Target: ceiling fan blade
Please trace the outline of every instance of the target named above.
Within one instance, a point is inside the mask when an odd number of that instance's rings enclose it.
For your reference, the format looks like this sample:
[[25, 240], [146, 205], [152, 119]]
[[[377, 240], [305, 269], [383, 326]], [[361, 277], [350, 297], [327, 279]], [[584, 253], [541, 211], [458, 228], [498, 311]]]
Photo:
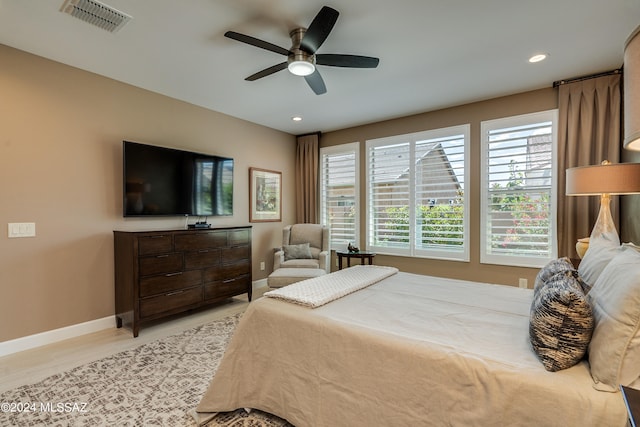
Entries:
[[326, 87], [324, 82], [320, 74], [317, 69], [313, 73], [309, 75], [304, 77], [306, 81], [316, 95], [320, 95], [326, 93]]
[[257, 47], [270, 51], [283, 55], [288, 56], [289, 50], [262, 40], [246, 35], [232, 31], [227, 31], [224, 35], [229, 38], [251, 45]]
[[316, 60], [316, 64], [329, 66], [357, 68], [376, 68], [379, 63], [379, 58], [354, 55], [332, 54], [318, 54], [315, 56]]
[[331, 31], [337, 20], [339, 15], [339, 12], [327, 6], [324, 6], [312, 21], [300, 43], [300, 48], [306, 52], [313, 55], [326, 39]]
[[276, 72], [283, 70], [287, 68], [287, 61], [270, 67], [260, 71], [244, 79], [247, 81], [254, 81], [261, 78], [268, 76]]

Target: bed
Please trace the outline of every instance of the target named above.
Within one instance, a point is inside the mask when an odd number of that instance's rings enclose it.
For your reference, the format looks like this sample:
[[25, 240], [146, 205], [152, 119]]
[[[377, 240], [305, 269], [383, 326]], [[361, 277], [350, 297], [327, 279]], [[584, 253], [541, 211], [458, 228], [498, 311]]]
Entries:
[[[264, 297], [250, 304], [235, 332], [213, 380], [196, 410], [201, 418], [213, 413], [231, 411], [241, 408], [254, 408], [276, 415], [297, 426], [314, 426], [501, 425], [626, 426], [626, 409], [620, 393], [596, 390], [587, 359], [554, 373], [547, 370], [533, 350], [529, 335], [533, 290], [396, 272], [381, 279], [314, 308], [273, 297]], [[336, 282], [351, 270], [369, 268], [358, 266], [318, 278]]]

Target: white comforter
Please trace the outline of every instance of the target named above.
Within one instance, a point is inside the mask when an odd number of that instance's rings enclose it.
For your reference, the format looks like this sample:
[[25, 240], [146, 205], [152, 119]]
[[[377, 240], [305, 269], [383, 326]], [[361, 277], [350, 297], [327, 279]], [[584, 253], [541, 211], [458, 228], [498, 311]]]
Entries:
[[380, 282], [315, 309], [267, 298], [258, 299], [248, 308], [206, 393], [196, 410], [200, 413], [230, 411], [239, 408], [256, 408], [279, 416], [298, 426], [411, 426], [415, 425], [454, 426], [625, 426], [625, 408], [620, 394], [594, 390], [586, 361], [557, 373], [546, 372], [531, 349], [528, 340], [528, 321], [531, 290], [399, 273]]

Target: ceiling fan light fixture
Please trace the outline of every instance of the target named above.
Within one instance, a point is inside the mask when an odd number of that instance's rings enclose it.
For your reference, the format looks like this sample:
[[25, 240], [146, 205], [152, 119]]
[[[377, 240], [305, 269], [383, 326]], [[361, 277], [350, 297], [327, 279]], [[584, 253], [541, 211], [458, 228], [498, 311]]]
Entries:
[[288, 70], [293, 74], [297, 76], [307, 76], [312, 74], [315, 70], [315, 65], [309, 61], [301, 60], [295, 60], [288, 63]]

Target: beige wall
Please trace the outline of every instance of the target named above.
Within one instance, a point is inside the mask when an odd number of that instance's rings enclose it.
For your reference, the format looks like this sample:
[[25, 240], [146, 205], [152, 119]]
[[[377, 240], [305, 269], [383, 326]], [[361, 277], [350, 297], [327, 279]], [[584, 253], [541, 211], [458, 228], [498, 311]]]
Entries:
[[[323, 134], [321, 140], [321, 147], [354, 142], [360, 142], [361, 183], [366, 183], [365, 152], [365, 141], [371, 139], [422, 131], [469, 123], [471, 127], [470, 197], [471, 201], [470, 212], [470, 263], [403, 257], [378, 255], [374, 261], [378, 264], [396, 266], [402, 271], [517, 286], [519, 278], [526, 278], [532, 287], [538, 269], [479, 264], [480, 209], [480, 122], [487, 120], [535, 112], [557, 108], [557, 92], [550, 88], [520, 94], [406, 117]], [[360, 196], [361, 247], [364, 246], [366, 231], [365, 222], [366, 192], [363, 184]]]
[[[184, 218], [160, 219], [123, 218], [121, 212], [121, 141], [124, 139], [235, 157], [234, 217], [209, 221], [219, 226], [248, 224], [248, 170], [250, 166], [283, 171], [283, 222], [253, 224], [254, 280], [265, 278], [272, 268], [272, 247], [280, 244], [282, 226], [294, 221], [294, 172], [295, 140], [293, 136], [124, 84], [0, 45], [0, 217], [0, 342], [113, 315], [113, 253], [112, 230], [184, 228]], [[322, 134], [321, 147], [359, 141], [361, 148], [361, 181], [365, 182], [365, 140], [468, 123], [471, 127], [471, 195], [471, 261], [467, 263], [378, 255], [375, 263], [396, 266], [404, 271], [513, 285], [517, 285], [519, 278], [527, 278], [532, 286], [537, 269], [479, 264], [480, 121], [557, 108], [557, 91], [549, 88], [530, 92]], [[10, 239], [2, 229], [8, 222], [36, 222], [36, 238]], [[365, 235], [365, 194], [361, 191], [361, 236]], [[259, 261], [266, 261], [266, 271], [259, 271]]]
[[[209, 220], [214, 226], [248, 225], [248, 167], [257, 167], [283, 171], [283, 222], [253, 224], [253, 280], [265, 278], [272, 264], [272, 248], [280, 244], [282, 226], [294, 221], [294, 181], [295, 136], [290, 135], [127, 85], [0, 45], [0, 342], [114, 315], [113, 230], [184, 228], [185, 218], [155, 219], [123, 219], [122, 214], [122, 161], [121, 144], [124, 139], [234, 157], [234, 217]], [[36, 222], [36, 238], [7, 238], [7, 224], [11, 222]], [[259, 261], [266, 261], [267, 270], [259, 271]]]

